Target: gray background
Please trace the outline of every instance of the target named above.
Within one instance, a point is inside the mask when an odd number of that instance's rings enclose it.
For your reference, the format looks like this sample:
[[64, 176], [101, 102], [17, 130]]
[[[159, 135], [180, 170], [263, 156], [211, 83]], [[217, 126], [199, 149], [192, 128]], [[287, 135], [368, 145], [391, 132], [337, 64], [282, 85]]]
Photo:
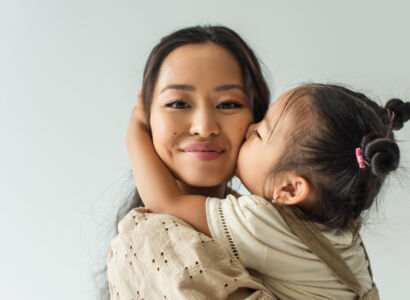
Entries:
[[[410, 100], [410, 40], [410, 1], [332, 1], [328, 0], [300, 1], [143, 1], [36, 1], [0, 1], [0, 7], [0, 216], [1, 239], [0, 256], [1, 299], [93, 299], [94, 289], [91, 273], [104, 263], [114, 214], [132, 186], [124, 140], [130, 110], [136, 101], [136, 93], [141, 81], [143, 67], [149, 52], [160, 37], [184, 26], [199, 24], [223, 24], [231, 27], [246, 39], [263, 62], [275, 98], [285, 90], [305, 81], [335, 82], [343, 83], [368, 93], [382, 103], [395, 96]], [[374, 210], [363, 233], [382, 299], [408, 299], [408, 286], [410, 233], [409, 156], [410, 123], [397, 135], [402, 151], [402, 167], [387, 184], [382, 195], [378, 211]]]

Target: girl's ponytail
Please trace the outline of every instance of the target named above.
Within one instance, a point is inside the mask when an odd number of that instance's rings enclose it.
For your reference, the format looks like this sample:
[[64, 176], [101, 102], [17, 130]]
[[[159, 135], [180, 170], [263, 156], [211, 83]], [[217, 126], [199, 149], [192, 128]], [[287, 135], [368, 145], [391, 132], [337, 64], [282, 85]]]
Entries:
[[389, 172], [397, 169], [399, 164], [400, 154], [399, 148], [395, 141], [389, 138], [381, 137], [374, 134], [371, 134], [364, 137], [362, 141], [362, 146], [364, 158], [368, 163], [372, 173], [377, 176], [386, 176]]
[[386, 103], [385, 108], [389, 114], [392, 114], [391, 119], [392, 117], [392, 129], [394, 130], [398, 130], [402, 128], [404, 124], [404, 123], [408, 121], [410, 117], [410, 102], [404, 102], [401, 100], [396, 98], [392, 98], [394, 99], [391, 99]]
[[[378, 134], [373, 133], [364, 136], [361, 143], [361, 147], [365, 160], [369, 165], [373, 174], [377, 176], [386, 176], [389, 172], [397, 169], [399, 164], [400, 154], [399, 148], [394, 139]], [[392, 98], [386, 103], [383, 115], [389, 119], [386, 121], [390, 123], [390, 130], [387, 136], [391, 135], [391, 130], [398, 130], [402, 128], [405, 122], [409, 121], [410, 115], [410, 103], [396, 98]], [[368, 99], [361, 96], [361, 100], [365, 100], [366, 104], [374, 104]], [[375, 109], [375, 111], [380, 113], [378, 109]]]

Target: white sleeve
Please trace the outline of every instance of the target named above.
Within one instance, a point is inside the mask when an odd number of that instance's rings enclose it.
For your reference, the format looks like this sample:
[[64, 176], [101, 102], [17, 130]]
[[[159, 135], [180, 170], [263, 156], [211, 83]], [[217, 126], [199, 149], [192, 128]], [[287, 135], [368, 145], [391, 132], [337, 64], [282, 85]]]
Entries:
[[266, 200], [260, 197], [254, 195], [244, 196], [237, 198], [232, 195], [228, 195], [226, 199], [211, 198], [207, 198], [206, 205], [207, 220], [210, 231], [213, 238], [220, 242], [234, 254], [246, 268], [251, 268], [257, 270], [262, 270], [267, 257], [267, 252], [268, 248], [264, 240], [272, 238], [272, 220], [275, 216], [275, 212], [273, 206]]

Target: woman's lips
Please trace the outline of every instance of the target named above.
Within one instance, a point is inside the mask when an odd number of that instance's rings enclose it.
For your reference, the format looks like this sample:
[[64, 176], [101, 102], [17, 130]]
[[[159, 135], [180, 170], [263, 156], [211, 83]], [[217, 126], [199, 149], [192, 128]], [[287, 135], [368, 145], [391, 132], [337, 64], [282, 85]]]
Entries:
[[193, 158], [203, 161], [208, 161], [217, 159], [217, 158], [223, 154], [224, 150], [220, 147], [216, 145], [212, 144], [193, 144], [188, 146], [181, 149], [184, 153]]

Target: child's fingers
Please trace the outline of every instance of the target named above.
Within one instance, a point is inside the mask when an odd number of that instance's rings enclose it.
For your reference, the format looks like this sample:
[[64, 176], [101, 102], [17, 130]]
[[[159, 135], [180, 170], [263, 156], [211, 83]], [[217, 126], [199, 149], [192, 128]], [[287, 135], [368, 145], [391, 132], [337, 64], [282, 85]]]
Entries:
[[142, 94], [142, 87], [141, 85], [138, 91], [137, 100], [137, 105], [140, 106], [144, 107], [144, 104]]
[[136, 142], [135, 135], [137, 131], [139, 126], [143, 125], [145, 129], [147, 125], [147, 120], [146, 113], [144, 108], [144, 104], [142, 94], [142, 86], [141, 86], [138, 92], [137, 101], [137, 105], [133, 107], [131, 113], [126, 135], [126, 143], [127, 147], [131, 147], [132, 148], [135, 144]]
[[138, 124], [138, 107], [136, 106], [135, 105], [132, 109], [130, 116], [130, 117], [126, 134], [126, 144], [128, 145], [132, 143], [134, 139], [135, 132], [137, 128]]
[[142, 91], [142, 85], [139, 89], [137, 99], [137, 104], [138, 118], [143, 124], [147, 125], [147, 120], [143, 98]]

